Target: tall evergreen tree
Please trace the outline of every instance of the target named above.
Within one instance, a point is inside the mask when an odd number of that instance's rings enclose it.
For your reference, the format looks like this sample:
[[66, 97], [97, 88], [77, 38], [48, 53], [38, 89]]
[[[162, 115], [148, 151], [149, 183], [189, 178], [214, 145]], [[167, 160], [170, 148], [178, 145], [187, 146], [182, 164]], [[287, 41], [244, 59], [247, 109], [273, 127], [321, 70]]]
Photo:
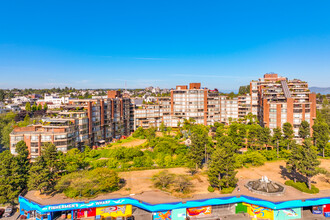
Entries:
[[47, 103], [44, 103], [43, 109], [46, 111], [48, 110], [48, 106]]
[[25, 106], [25, 110], [29, 112], [31, 111], [31, 106], [30, 102], [27, 102]]
[[258, 146], [258, 142], [259, 138], [258, 140], [260, 129], [261, 129], [260, 125], [252, 124], [250, 126], [249, 124], [248, 134], [247, 138], [248, 146], [253, 149], [256, 149]]
[[40, 102], [37, 107], [38, 112], [39, 111], [42, 110], [42, 106]]
[[235, 187], [237, 182], [238, 181], [236, 177], [235, 178], [237, 172], [234, 167], [235, 161], [235, 149], [233, 149], [231, 144], [227, 142], [222, 146], [218, 144], [216, 149], [213, 153], [211, 157], [211, 161], [209, 165], [208, 172], [208, 178], [211, 186], [219, 188], [220, 191], [222, 188]]
[[301, 161], [298, 163], [297, 170], [303, 175], [307, 178], [307, 183], [306, 183], [309, 189], [311, 189], [311, 178], [321, 172], [321, 169], [319, 168], [320, 162], [317, 158], [317, 151], [316, 147], [312, 145], [311, 141], [308, 139], [306, 139], [303, 144], [301, 148]]
[[287, 148], [288, 151], [289, 149], [290, 144], [292, 144], [293, 136], [294, 138], [294, 133], [293, 129], [292, 124], [289, 123], [289, 122], [285, 122], [287, 123], [284, 123], [282, 127], [284, 138], [286, 142]]
[[61, 165], [58, 159], [58, 154], [55, 145], [51, 143], [46, 143], [43, 147], [41, 154], [37, 159], [35, 163], [32, 165], [29, 173], [30, 175], [29, 179], [28, 184], [29, 189], [38, 189], [42, 193], [50, 193], [54, 191], [55, 186], [58, 179], [59, 170], [61, 169]]
[[199, 124], [193, 126], [191, 137], [191, 145], [188, 152], [188, 160], [190, 160], [190, 164], [194, 163], [196, 168], [201, 167], [204, 156], [205, 151], [207, 142], [208, 140], [208, 132], [204, 126]]
[[315, 123], [312, 128], [313, 128], [313, 136], [314, 144], [322, 153], [323, 158], [325, 155], [325, 148], [330, 139], [330, 130], [328, 124], [324, 121], [317, 119]]
[[294, 145], [293, 145], [291, 149], [292, 151], [289, 157], [287, 162], [286, 163], [286, 167], [288, 171], [292, 174], [294, 182], [296, 182], [298, 172], [297, 171], [298, 168], [301, 161], [302, 159], [303, 161], [302, 146], [296, 144]]
[[31, 109], [34, 113], [37, 109], [37, 105], [34, 103], [31, 108]]
[[0, 154], [0, 204], [10, 203], [14, 204], [20, 192], [20, 189], [17, 189], [15, 184], [16, 180], [16, 172], [19, 168], [12, 154], [7, 150]]
[[278, 128], [274, 128], [273, 131], [272, 142], [273, 146], [276, 146], [277, 154], [277, 159], [279, 156], [279, 146], [283, 138], [282, 136], [282, 132], [280, 128], [276, 127]]
[[258, 141], [260, 145], [260, 149], [262, 149], [262, 147], [266, 146], [266, 149], [270, 143], [271, 139], [271, 131], [268, 127], [264, 127], [259, 129], [258, 137]]
[[310, 135], [310, 126], [308, 122], [306, 121], [302, 121], [299, 127], [299, 129], [298, 133], [300, 138], [305, 139], [309, 137]]
[[32, 165], [29, 171], [29, 174], [28, 187], [30, 190], [35, 189], [40, 191], [40, 193], [45, 193], [49, 192], [49, 182], [50, 184], [52, 178], [50, 172], [47, 168], [46, 162], [43, 156], [39, 156], [36, 160]]
[[17, 156], [16, 154], [15, 159], [17, 162], [17, 166], [19, 167], [16, 172], [17, 172], [17, 176], [18, 180], [16, 181], [17, 183], [17, 188], [23, 190], [27, 188], [27, 184], [29, 175], [30, 164], [29, 157], [29, 153], [28, 148], [25, 142], [23, 141], [19, 141], [16, 145], [16, 150]]

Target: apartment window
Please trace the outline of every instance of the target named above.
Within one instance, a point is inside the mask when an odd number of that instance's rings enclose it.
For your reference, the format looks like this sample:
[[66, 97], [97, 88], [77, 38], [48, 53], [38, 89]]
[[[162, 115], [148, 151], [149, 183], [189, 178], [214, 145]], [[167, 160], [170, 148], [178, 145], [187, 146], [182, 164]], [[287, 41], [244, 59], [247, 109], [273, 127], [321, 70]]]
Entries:
[[31, 142], [31, 148], [36, 147], [38, 147], [38, 145], [39, 147], [38, 142]]
[[32, 148], [31, 146], [31, 153], [38, 153], [38, 148]]
[[16, 142], [24, 140], [24, 137], [22, 136], [15, 136], [11, 138], [12, 143], [13, 142]]
[[54, 142], [54, 145], [56, 146], [67, 145], [67, 141], [58, 141]]
[[38, 141], [39, 137], [34, 135], [32, 136], [31, 137], [31, 141]]
[[51, 136], [49, 135], [45, 135], [47, 136], [41, 136], [41, 141], [44, 142], [51, 141]]
[[65, 134], [63, 135], [55, 135], [55, 140], [57, 140], [66, 139], [67, 137]]

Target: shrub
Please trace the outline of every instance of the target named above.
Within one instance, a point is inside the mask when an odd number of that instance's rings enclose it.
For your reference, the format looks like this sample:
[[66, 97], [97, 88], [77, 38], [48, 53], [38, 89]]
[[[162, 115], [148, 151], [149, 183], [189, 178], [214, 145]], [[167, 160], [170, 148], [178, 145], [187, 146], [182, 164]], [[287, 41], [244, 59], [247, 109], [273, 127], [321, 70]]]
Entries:
[[91, 161], [90, 164], [93, 169], [100, 167], [105, 167], [108, 161], [109, 160], [94, 160], [96, 161]]
[[157, 174], [153, 175], [152, 179], [154, 183], [155, 187], [162, 189], [169, 187], [170, 184], [172, 184], [175, 178], [175, 176], [174, 174], [170, 174], [167, 170], [163, 170], [165, 171], [162, 171]]
[[244, 156], [242, 158], [243, 164], [249, 163], [253, 165], [254, 166], [259, 166], [264, 165], [264, 164], [267, 159], [260, 153], [256, 151], [252, 151], [254, 152], [248, 152], [242, 155]]
[[107, 168], [97, 168], [90, 171], [80, 171], [68, 174], [61, 177], [55, 188], [59, 191], [64, 193], [67, 197], [73, 198], [76, 197], [90, 197], [100, 193], [108, 192], [112, 192], [119, 189], [119, 182], [120, 180], [117, 173]]
[[280, 158], [288, 159], [291, 154], [291, 150], [283, 149], [281, 149], [279, 153]]
[[145, 131], [142, 127], [138, 127], [137, 130], [131, 135], [135, 138], [142, 138], [143, 136], [143, 139], [145, 135]]
[[235, 188], [233, 187], [230, 187], [226, 188], [222, 188], [221, 191], [222, 194], [229, 194], [233, 192]]
[[291, 186], [303, 192], [313, 194], [319, 193], [319, 189], [317, 188], [313, 185], [312, 184], [311, 190], [307, 187], [306, 183], [302, 182], [296, 182], [295, 184], [293, 180], [289, 180], [285, 182], [285, 185]]
[[267, 159], [267, 161], [277, 160], [275, 159], [277, 159], [277, 155], [276, 150], [263, 150], [259, 152]]
[[174, 181], [175, 187], [178, 192], [185, 193], [189, 192], [191, 187], [192, 187], [192, 184], [189, 177], [185, 175], [178, 175], [175, 179]]
[[215, 190], [212, 186], [208, 186], [208, 191], [210, 192], [214, 192]]

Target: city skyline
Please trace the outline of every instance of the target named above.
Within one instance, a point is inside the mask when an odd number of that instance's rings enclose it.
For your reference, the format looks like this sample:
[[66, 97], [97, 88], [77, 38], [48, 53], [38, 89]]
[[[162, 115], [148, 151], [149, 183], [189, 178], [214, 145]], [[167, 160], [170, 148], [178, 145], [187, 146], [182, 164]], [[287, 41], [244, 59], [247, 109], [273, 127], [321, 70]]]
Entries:
[[58, 87], [93, 88], [125, 88], [125, 81], [128, 88], [142, 88], [150, 85], [165, 88], [174, 88], [176, 84], [183, 84], [187, 82], [200, 82], [210, 88], [217, 88], [224, 91], [237, 91], [240, 85], [247, 85], [251, 79], [256, 79], [269, 72], [274, 72], [292, 79], [297, 78], [308, 81], [310, 86], [329, 87], [330, 51], [330, 29], [328, 25], [330, 19], [327, 13], [330, 3], [326, 1], [321, 1], [310, 4], [306, 1], [292, 2], [277, 1], [272, 3], [263, 1], [249, 2], [240, 1], [229, 3], [213, 1], [202, 4], [196, 1], [182, 1], [178, 3], [173, 1], [159, 2], [145, 1], [137, 3], [133, 1], [121, 2], [96, 2], [90, 3], [86, 1], [72, 2], [58, 1], [54, 4], [38, 1], [13, 1], [0, 4], [0, 71], [2, 79], [0, 83], [0, 88], [47, 88]]

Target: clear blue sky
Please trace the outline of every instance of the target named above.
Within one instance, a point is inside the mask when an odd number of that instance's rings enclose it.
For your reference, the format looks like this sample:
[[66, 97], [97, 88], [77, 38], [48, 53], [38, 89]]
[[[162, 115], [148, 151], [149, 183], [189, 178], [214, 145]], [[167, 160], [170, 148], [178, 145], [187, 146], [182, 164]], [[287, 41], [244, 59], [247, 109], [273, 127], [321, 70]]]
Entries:
[[111, 1], [55, 0], [29, 1], [2, 0], [0, 4], [0, 88], [43, 88], [71, 86], [78, 88], [113, 88], [124, 87], [126, 81], [128, 88], [139, 88], [151, 85], [170, 88], [178, 84], [186, 84], [190, 82], [202, 82], [202, 86], [224, 90], [237, 90], [239, 86], [248, 84], [251, 79], [257, 79], [267, 72], [275, 72], [290, 78], [300, 78], [309, 82], [310, 86], [330, 87], [330, 0], [303, 1], [257, 0], [230, 1], [158, 0]]

